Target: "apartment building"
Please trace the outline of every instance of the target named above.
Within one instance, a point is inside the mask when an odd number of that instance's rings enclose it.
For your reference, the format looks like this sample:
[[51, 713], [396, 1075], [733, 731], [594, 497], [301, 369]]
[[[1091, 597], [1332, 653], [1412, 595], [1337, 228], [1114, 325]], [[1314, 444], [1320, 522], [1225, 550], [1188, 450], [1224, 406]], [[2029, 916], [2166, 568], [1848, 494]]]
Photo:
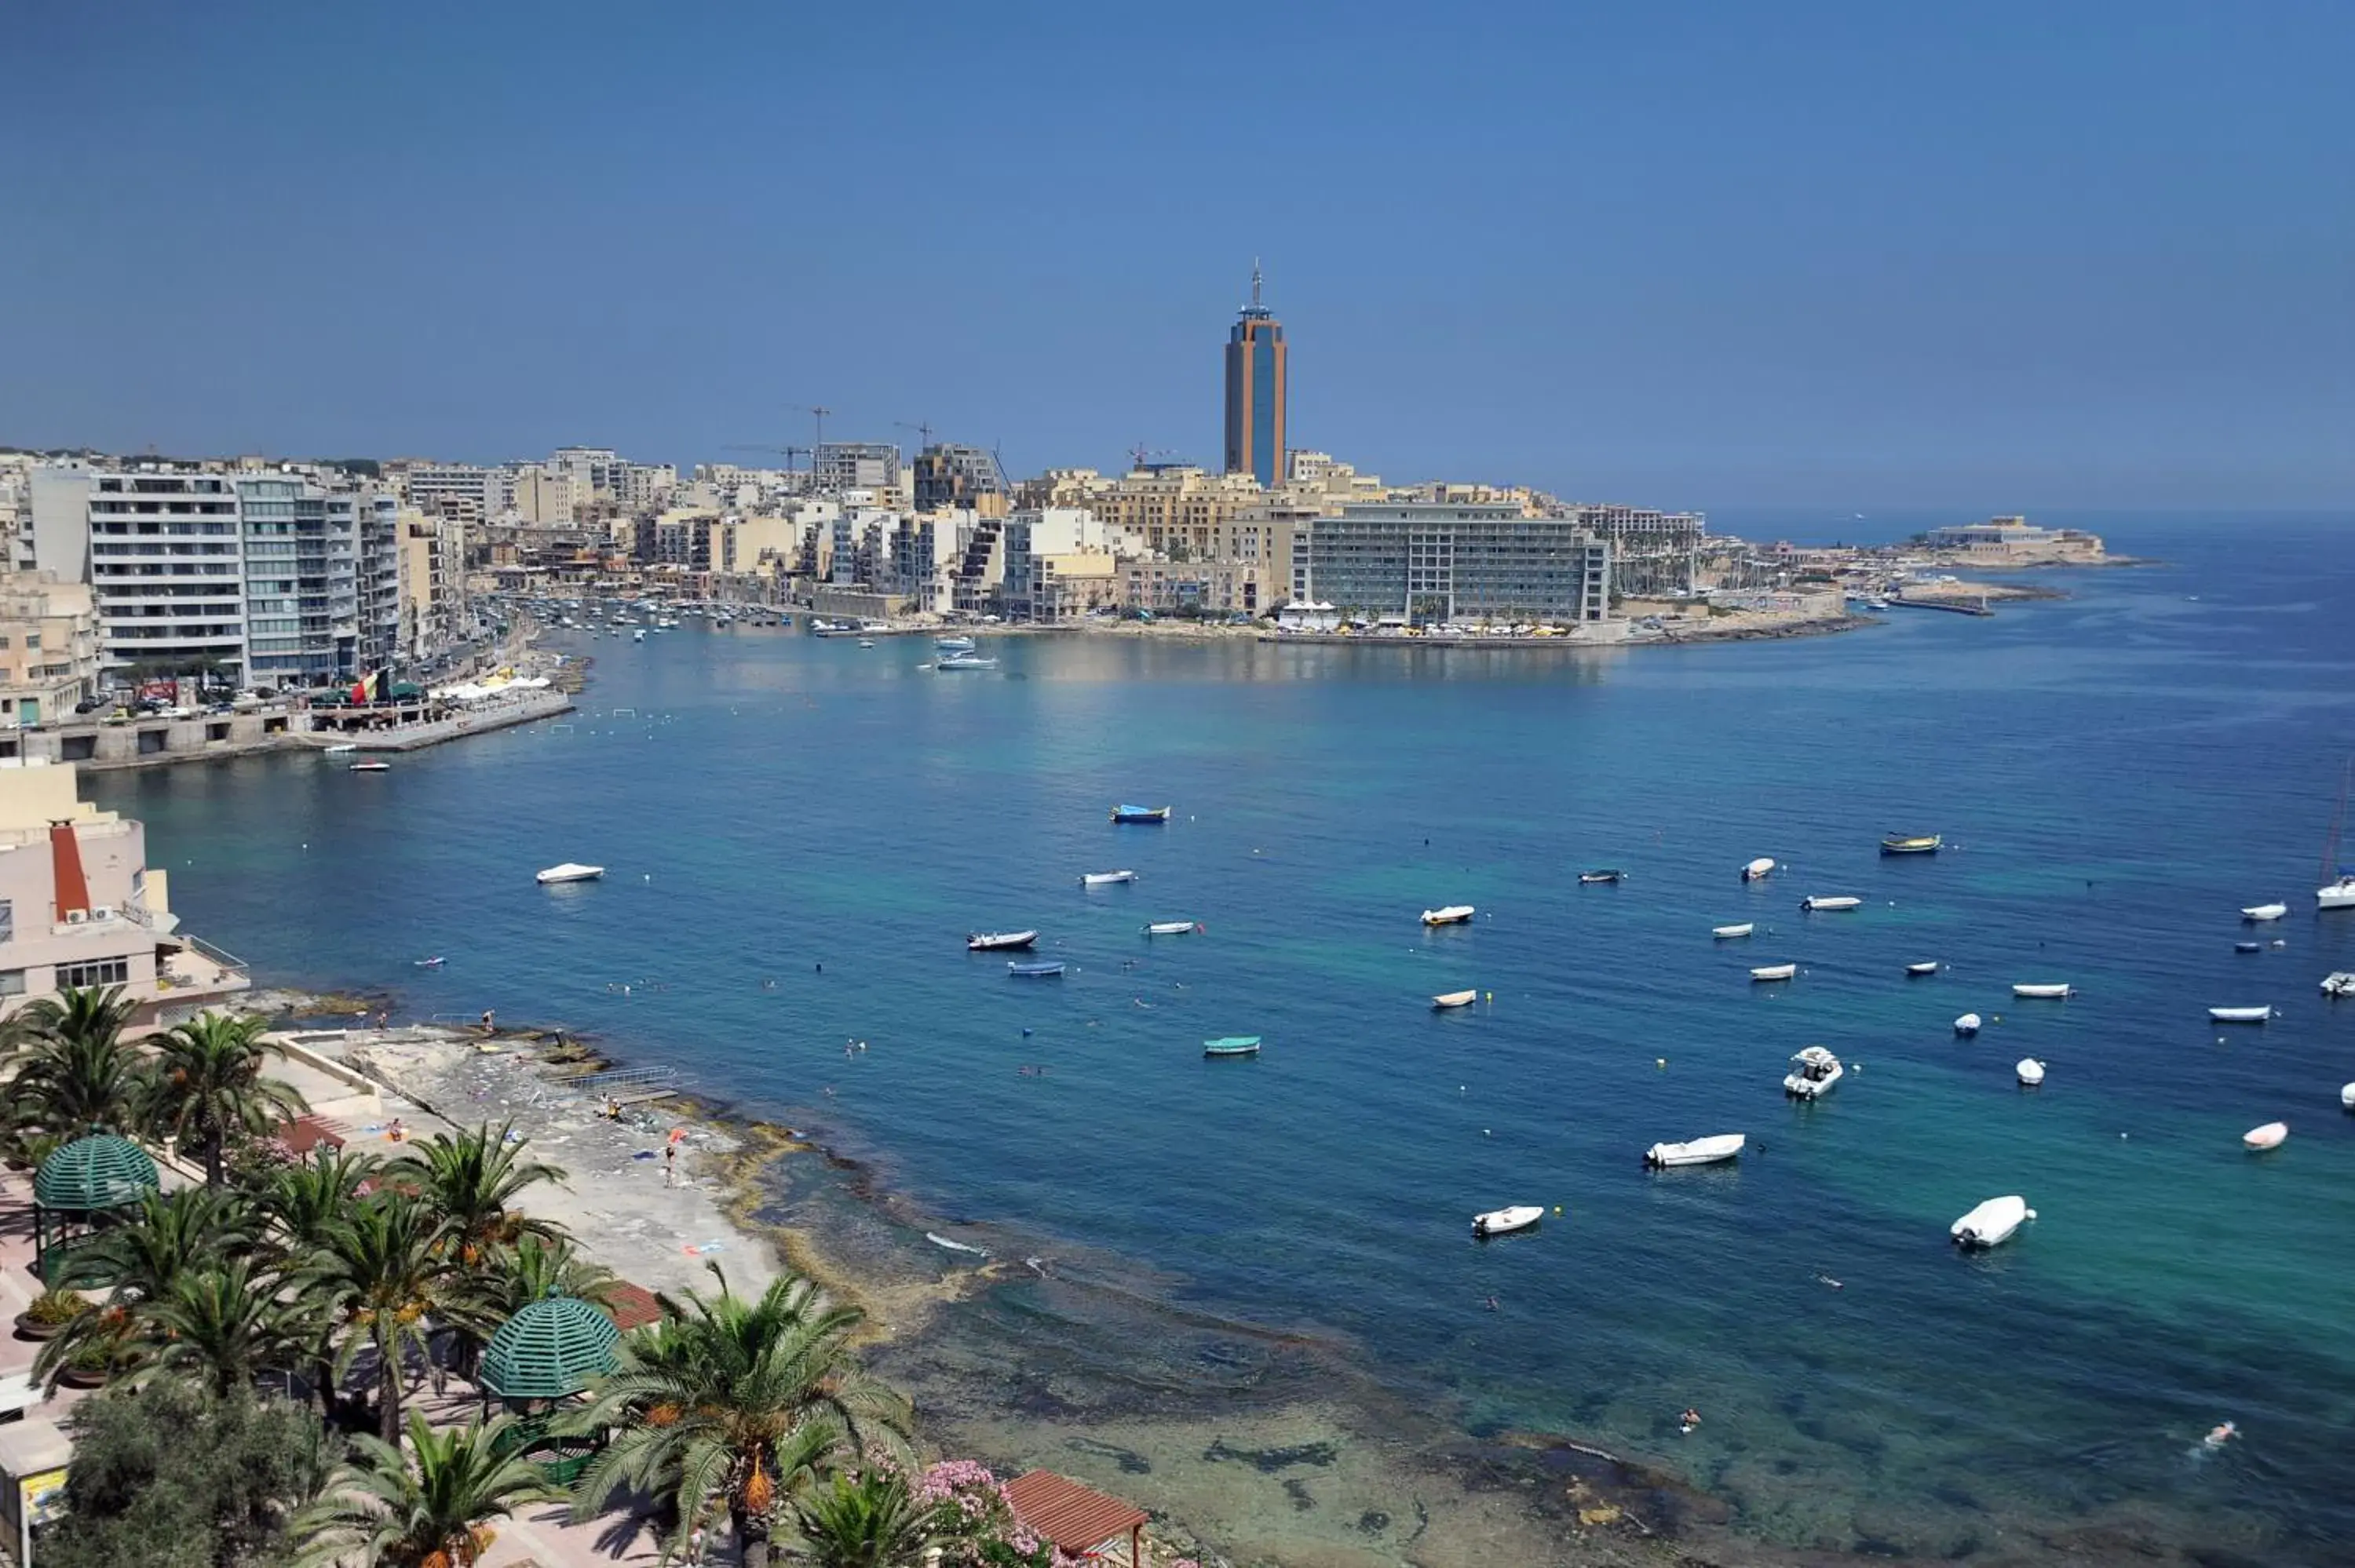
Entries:
[[88, 577], [94, 593], [101, 663], [110, 670], [188, 671], [210, 667], [233, 674], [243, 672], [248, 656], [244, 567], [238, 482], [228, 474], [162, 467], [118, 471], [77, 471], [59, 498], [36, 491], [36, 502], [79, 503]]
[[1403, 503], [1348, 506], [1337, 516], [1319, 516], [1295, 532], [1292, 597], [1298, 601], [1324, 600], [1351, 614], [1418, 625], [1497, 622], [1579, 623], [1607, 620], [1611, 588], [1611, 546], [1572, 518], [1530, 516], [1520, 503]]
[[466, 526], [455, 519], [428, 515], [413, 507], [400, 511], [397, 524], [401, 558], [399, 570], [400, 602], [399, 659], [421, 662], [464, 640], [473, 630], [465, 584]]
[[14, 573], [0, 576], [0, 727], [37, 725], [69, 715], [76, 704], [94, 694], [100, 670], [94, 599], [88, 585], [59, 583], [47, 573]]
[[167, 874], [147, 864], [144, 824], [80, 800], [72, 764], [29, 765], [0, 762], [0, 1009], [12, 1011], [69, 987], [123, 986], [134, 1007], [133, 1022], [149, 1026], [180, 1022], [250, 986], [245, 965], [181, 930], [169, 906]]

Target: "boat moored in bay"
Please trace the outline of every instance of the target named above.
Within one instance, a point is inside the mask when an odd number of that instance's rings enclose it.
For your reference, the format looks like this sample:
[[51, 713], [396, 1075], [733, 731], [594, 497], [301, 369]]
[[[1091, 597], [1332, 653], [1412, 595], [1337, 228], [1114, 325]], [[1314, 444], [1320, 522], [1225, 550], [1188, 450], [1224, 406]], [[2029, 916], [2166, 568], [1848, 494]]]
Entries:
[[[1174, 809], [1169, 806], [1149, 808], [1123, 802], [1112, 809], [1110, 819], [1114, 823], [1137, 825], [1167, 823]], [[952, 661], [943, 661], [944, 666]]]
[[1905, 967], [1905, 971], [1909, 978], [1923, 978], [1935, 975], [1939, 972], [1941, 966], [1936, 960], [1930, 960], [1908, 963]]
[[2043, 1063], [2032, 1057], [2020, 1059], [2014, 1066], [2018, 1082], [2024, 1086], [2040, 1086], [2044, 1080], [2046, 1069]]
[[1823, 1045], [1810, 1045], [1791, 1057], [1791, 1070], [1784, 1081], [1785, 1093], [1793, 1097], [1812, 1100], [1828, 1094], [1844, 1075], [1845, 1069], [1835, 1054]]
[[2009, 1239], [2023, 1223], [2036, 1219], [2037, 1215], [2018, 1194], [1984, 1201], [1950, 1225], [1950, 1237], [1963, 1248], [1990, 1249]]
[[1203, 1053], [1206, 1058], [1230, 1058], [1255, 1056], [1261, 1052], [1262, 1039], [1258, 1036], [1234, 1036], [1204, 1041]]
[[1801, 908], [1807, 912], [1839, 911], [1852, 910], [1860, 906], [1863, 901], [1860, 897], [1847, 895], [1810, 896], [1803, 899]]
[[2217, 1006], [2207, 1009], [2210, 1021], [2217, 1022], [2262, 1023], [2270, 1021], [2275, 1011], [2269, 1005], [2260, 1006]]
[[1657, 1142], [1646, 1151], [1645, 1163], [1652, 1168], [1661, 1169], [1722, 1162], [1735, 1159], [1746, 1145], [1746, 1134], [1732, 1133], [1711, 1136], [1683, 1142]]
[[1580, 873], [1579, 881], [1582, 885], [1595, 885], [1616, 884], [1624, 879], [1625, 872], [1614, 869], [1602, 869]]
[[1485, 1239], [1533, 1227], [1541, 1220], [1544, 1211], [1540, 1205], [1517, 1205], [1476, 1214], [1472, 1222], [1473, 1233], [1476, 1238]]
[[605, 867], [574, 863], [563, 863], [536, 873], [536, 880], [542, 885], [553, 885], [602, 879], [605, 872]]
[[1093, 887], [1129, 883], [1136, 880], [1137, 874], [1134, 870], [1123, 869], [1106, 872], [1082, 874], [1080, 880], [1083, 886]]
[[1425, 927], [1436, 927], [1465, 923], [1471, 920], [1476, 912], [1475, 906], [1447, 906], [1435, 909], [1426, 909], [1420, 917]]
[[1913, 834], [1887, 833], [1881, 842], [1881, 853], [1886, 855], [1936, 853], [1942, 846], [1944, 838], [1938, 834]]
[[1009, 975], [1018, 978], [1052, 978], [1063, 976], [1066, 966], [1062, 960], [1032, 960], [1028, 961], [1009, 961], [1007, 965]]
[[1199, 933], [1204, 929], [1199, 922], [1186, 920], [1148, 923], [1144, 928], [1145, 933], [1153, 936], [1164, 936]]
[[1754, 923], [1746, 922], [1712, 927], [1712, 938], [1721, 940], [1751, 937], [1754, 929]]
[[2277, 1149], [2286, 1140], [2289, 1130], [2285, 1121], [2275, 1121], [2253, 1128], [2243, 1135], [2243, 1142], [2247, 1149], [2255, 1151], [2264, 1151]]
[[2011, 989], [2015, 997], [2029, 999], [2066, 999], [2073, 995], [2073, 989], [2068, 983], [2048, 983], [2037, 982], [2033, 983], [2015, 983]]
[[1754, 982], [1785, 981], [1795, 978], [1797, 967], [1795, 962], [1777, 965], [1754, 967], [1749, 970], [1751, 980]]
[[1983, 1025], [1980, 1015], [1975, 1012], [1967, 1012], [1955, 1019], [1953, 1026], [1954, 1032], [1958, 1037], [1968, 1038], [1976, 1035]]
[[1770, 857], [1759, 857], [1745, 863], [1741, 874], [1741, 879], [1745, 882], [1759, 880], [1771, 874], [1776, 869], [1776, 863]]
[[968, 935], [966, 945], [968, 951], [1018, 950], [1031, 948], [1038, 939], [1039, 932], [1034, 929], [1010, 932], [975, 933]]
[[2242, 918], [2249, 923], [2263, 923], [2279, 920], [2287, 914], [2287, 905], [2282, 902], [2274, 902], [2243, 907], [2240, 911]]
[[1471, 1005], [1478, 1000], [1478, 991], [1475, 989], [1438, 994], [1432, 998], [1433, 1010], [1450, 1010]]

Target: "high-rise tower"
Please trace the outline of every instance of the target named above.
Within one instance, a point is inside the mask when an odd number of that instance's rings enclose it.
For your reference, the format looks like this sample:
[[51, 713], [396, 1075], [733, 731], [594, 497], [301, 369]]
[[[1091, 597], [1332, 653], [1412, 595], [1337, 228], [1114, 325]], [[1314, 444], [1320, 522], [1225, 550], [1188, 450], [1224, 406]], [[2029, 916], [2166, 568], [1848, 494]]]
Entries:
[[1255, 260], [1252, 274], [1251, 303], [1240, 313], [1225, 350], [1225, 471], [1253, 473], [1263, 487], [1273, 488], [1283, 477], [1286, 439], [1287, 355], [1282, 325], [1262, 303], [1262, 272]]

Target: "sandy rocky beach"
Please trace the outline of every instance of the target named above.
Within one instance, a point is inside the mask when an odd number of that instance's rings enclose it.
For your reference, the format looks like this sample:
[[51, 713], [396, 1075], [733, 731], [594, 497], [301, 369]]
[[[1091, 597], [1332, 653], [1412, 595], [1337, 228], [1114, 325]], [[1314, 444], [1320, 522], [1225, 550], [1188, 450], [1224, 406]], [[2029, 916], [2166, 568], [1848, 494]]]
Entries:
[[[1156, 1563], [1188, 1555], [1227, 1568], [1477, 1568], [1509, 1563], [1579, 1568], [1730, 1568], [1797, 1561], [1723, 1536], [1724, 1508], [1669, 1477], [1548, 1436], [1470, 1439], [1430, 1409], [1407, 1404], [1351, 1368], [1346, 1345], [1246, 1324], [1192, 1317], [1162, 1305], [1129, 1264], [1063, 1247], [1046, 1256], [984, 1227], [955, 1225], [965, 1252], [928, 1240], [927, 1224], [859, 1167], [784, 1128], [686, 1093], [604, 1118], [599, 1099], [563, 1082], [606, 1065], [588, 1045], [549, 1030], [370, 1024], [381, 1000], [266, 991], [250, 999], [306, 1052], [376, 1086], [369, 1094], [297, 1065], [292, 1075], [356, 1151], [397, 1153], [392, 1137], [506, 1121], [568, 1179], [530, 1192], [526, 1208], [559, 1224], [621, 1277], [659, 1293], [715, 1289], [715, 1264], [738, 1291], [756, 1290], [785, 1267], [809, 1275], [869, 1314], [864, 1353], [915, 1402], [922, 1439], [943, 1454], [979, 1458], [1004, 1475], [1044, 1466], [1150, 1509]], [[685, 1131], [675, 1184], [666, 1184], [661, 1151], [674, 1128]]]

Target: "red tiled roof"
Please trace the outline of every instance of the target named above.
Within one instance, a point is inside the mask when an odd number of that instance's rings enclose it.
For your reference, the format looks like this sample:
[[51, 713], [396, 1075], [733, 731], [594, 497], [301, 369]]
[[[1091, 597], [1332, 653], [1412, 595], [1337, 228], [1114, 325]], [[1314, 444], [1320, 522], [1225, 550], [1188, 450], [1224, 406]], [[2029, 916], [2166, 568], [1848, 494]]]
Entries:
[[305, 1114], [293, 1119], [279, 1128], [279, 1135], [291, 1151], [298, 1156], [307, 1155], [316, 1147], [323, 1145], [335, 1150], [341, 1150], [346, 1141], [341, 1131], [334, 1123], [314, 1115]]
[[1130, 1504], [1094, 1490], [1059, 1474], [1035, 1469], [1009, 1481], [1006, 1487], [1017, 1519], [1065, 1552], [1080, 1554], [1149, 1522], [1150, 1515]]
[[659, 1320], [663, 1315], [661, 1307], [652, 1293], [634, 1284], [621, 1282], [609, 1287], [602, 1294], [601, 1302], [613, 1320], [617, 1329], [624, 1332]]

